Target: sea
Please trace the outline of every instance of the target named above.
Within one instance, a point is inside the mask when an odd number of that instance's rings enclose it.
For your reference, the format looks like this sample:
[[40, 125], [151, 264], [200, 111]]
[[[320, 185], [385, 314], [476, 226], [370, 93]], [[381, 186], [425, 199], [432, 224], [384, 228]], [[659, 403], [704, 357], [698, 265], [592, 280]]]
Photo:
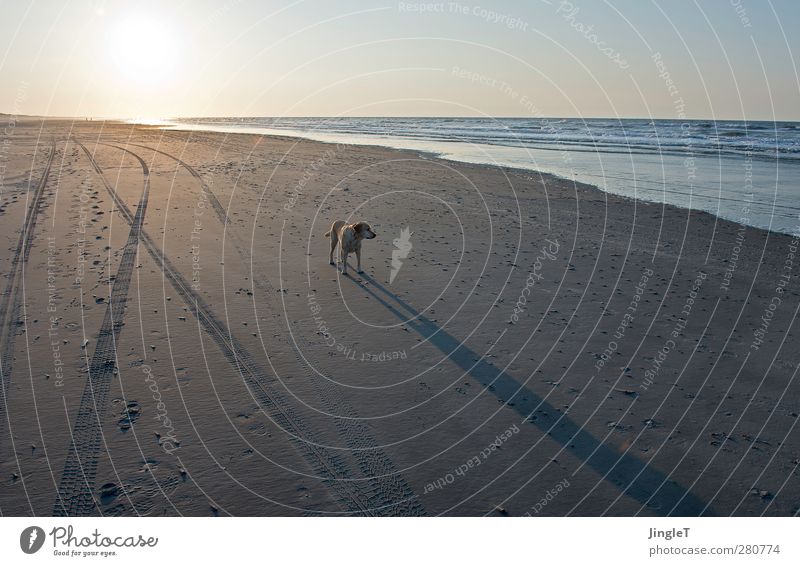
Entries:
[[283, 117], [207, 118], [170, 119], [161, 124], [171, 129], [292, 136], [333, 143], [371, 145], [416, 150], [451, 160], [545, 172], [595, 186], [600, 190], [627, 197], [704, 211], [745, 225], [789, 234], [800, 234], [800, 122], [613, 119], [536, 118], [424, 118]]

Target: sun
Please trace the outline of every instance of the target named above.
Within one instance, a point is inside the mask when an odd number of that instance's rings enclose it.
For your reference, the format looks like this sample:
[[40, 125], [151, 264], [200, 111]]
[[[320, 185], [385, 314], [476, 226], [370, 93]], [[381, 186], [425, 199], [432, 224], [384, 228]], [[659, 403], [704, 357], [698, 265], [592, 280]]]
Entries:
[[142, 15], [134, 15], [122, 19], [108, 28], [108, 48], [114, 68], [120, 77], [143, 86], [156, 87], [168, 81], [176, 70], [178, 43], [176, 33], [165, 21]]

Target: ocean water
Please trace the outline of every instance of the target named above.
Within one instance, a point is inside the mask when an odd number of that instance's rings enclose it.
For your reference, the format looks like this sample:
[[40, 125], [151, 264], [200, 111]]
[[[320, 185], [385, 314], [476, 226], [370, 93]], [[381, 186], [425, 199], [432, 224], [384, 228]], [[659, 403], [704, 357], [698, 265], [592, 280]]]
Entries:
[[166, 126], [173, 129], [272, 134], [302, 137], [326, 142], [375, 145], [423, 151], [448, 159], [541, 171], [597, 186], [601, 190], [628, 197], [705, 211], [743, 224], [785, 233], [800, 232], [800, 122], [690, 121], [621, 119], [485, 118], [252, 118], [194, 118], [169, 121]]

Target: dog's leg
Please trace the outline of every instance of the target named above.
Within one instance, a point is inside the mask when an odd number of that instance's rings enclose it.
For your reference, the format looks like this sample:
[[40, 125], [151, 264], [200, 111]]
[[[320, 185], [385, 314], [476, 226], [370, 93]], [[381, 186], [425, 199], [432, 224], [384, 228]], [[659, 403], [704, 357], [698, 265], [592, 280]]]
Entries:
[[361, 274], [363, 271], [361, 265], [361, 249], [357, 247], [356, 251], [357, 261], [357, 273]]
[[347, 274], [347, 258], [348, 254], [345, 249], [345, 247], [342, 242], [342, 245], [340, 246], [341, 252], [341, 254], [342, 274]]
[[334, 253], [338, 242], [338, 238], [333, 229], [330, 234], [331, 245], [329, 261], [330, 265], [336, 265], [334, 259]]

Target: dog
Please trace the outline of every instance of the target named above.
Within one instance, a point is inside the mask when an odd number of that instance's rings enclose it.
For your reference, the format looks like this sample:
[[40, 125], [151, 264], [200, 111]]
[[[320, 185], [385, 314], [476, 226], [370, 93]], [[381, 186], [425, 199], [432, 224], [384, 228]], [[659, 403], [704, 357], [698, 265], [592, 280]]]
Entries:
[[357, 222], [353, 224], [348, 224], [340, 219], [332, 223], [330, 231], [325, 234], [325, 237], [330, 237], [331, 242], [329, 264], [335, 266], [334, 253], [338, 243], [340, 246], [340, 259], [342, 267], [341, 270], [342, 274], [347, 274], [347, 256], [351, 253], [355, 252], [357, 259], [357, 273], [363, 273], [361, 265], [361, 244], [362, 240], [375, 238], [377, 234], [374, 232], [369, 224], [365, 222]]

